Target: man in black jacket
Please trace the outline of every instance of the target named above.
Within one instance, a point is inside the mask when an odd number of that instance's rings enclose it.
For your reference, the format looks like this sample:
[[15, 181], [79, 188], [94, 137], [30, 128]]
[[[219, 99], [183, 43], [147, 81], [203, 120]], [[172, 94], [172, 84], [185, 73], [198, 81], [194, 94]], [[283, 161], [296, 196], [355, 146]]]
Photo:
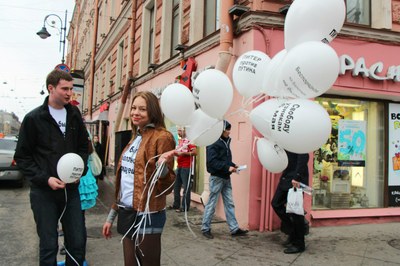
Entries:
[[206, 238], [212, 239], [214, 237], [211, 233], [211, 221], [214, 214], [219, 195], [222, 195], [226, 219], [228, 225], [232, 236], [241, 236], [247, 234], [248, 230], [241, 230], [235, 217], [234, 206], [230, 176], [233, 172], [237, 172], [238, 166], [232, 162], [232, 156], [230, 148], [230, 144], [231, 140], [230, 135], [231, 126], [228, 121], [224, 120], [224, 130], [220, 138], [214, 143], [206, 147], [207, 157], [206, 162], [207, 170], [210, 174], [209, 185], [210, 189], [210, 193], [208, 201], [205, 207], [201, 230]]
[[292, 186], [299, 187], [299, 182], [308, 185], [308, 181], [309, 175], [308, 166], [309, 154], [298, 154], [286, 151], [288, 158], [288, 165], [282, 173], [281, 177], [273, 198], [271, 204], [274, 210], [281, 220], [281, 231], [289, 236], [283, 245], [287, 248], [283, 252], [289, 254], [303, 252], [305, 249], [304, 234], [305, 236], [305, 223], [304, 216], [290, 213], [286, 213], [286, 207], [288, 191]]
[[[78, 108], [69, 103], [72, 95], [73, 79], [69, 73], [58, 70], [54, 70], [47, 75], [46, 84], [49, 95], [45, 100], [43, 104], [30, 112], [25, 116], [21, 125], [15, 156], [17, 164], [30, 183], [30, 200], [37, 231], [40, 241], [40, 265], [56, 265], [58, 246], [58, 233], [57, 228], [60, 220], [64, 234], [65, 247], [67, 252], [66, 265], [83, 265], [85, 258], [86, 232], [78, 188], [78, 182], [66, 184], [57, 176], [57, 162], [65, 153], [75, 153], [81, 156], [86, 167], [88, 155], [88, 135]], [[87, 166], [82, 174], [86, 174]]]

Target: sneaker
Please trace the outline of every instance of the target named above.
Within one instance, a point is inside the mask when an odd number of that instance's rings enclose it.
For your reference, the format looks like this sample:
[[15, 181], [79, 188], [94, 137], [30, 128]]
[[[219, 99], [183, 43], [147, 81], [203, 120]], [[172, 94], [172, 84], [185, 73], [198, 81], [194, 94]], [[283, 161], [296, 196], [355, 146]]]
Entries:
[[214, 238], [212, 234], [211, 235], [211, 231], [204, 231], [203, 233], [203, 237], [204, 236], [209, 239], [213, 239]]
[[172, 205], [171, 205], [167, 207], [167, 210], [179, 210], [179, 207], [176, 207]]
[[235, 231], [235, 232], [230, 235], [234, 236], [243, 236], [247, 234], [248, 232], [248, 230], [243, 230], [239, 228], [239, 229]]

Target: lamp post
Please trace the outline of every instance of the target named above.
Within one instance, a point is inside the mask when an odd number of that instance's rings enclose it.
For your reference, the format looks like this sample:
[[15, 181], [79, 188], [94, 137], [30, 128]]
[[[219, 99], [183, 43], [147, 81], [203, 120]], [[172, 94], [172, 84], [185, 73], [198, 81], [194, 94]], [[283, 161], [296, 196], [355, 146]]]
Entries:
[[[57, 17], [60, 21], [61, 25], [60, 32], [60, 51], [62, 45], [62, 57], [61, 61], [63, 65], [65, 62], [64, 57], [65, 53], [66, 33], [67, 9], [65, 12], [65, 17], [64, 24], [62, 20], [59, 15], [54, 14], [50, 14], [45, 17], [42, 29], [36, 33], [40, 38], [45, 39], [51, 36], [51, 35], [47, 30], [45, 26], [46, 22], [46, 21], [49, 17], [53, 16]], [[56, 27], [53, 25], [49, 25], [54, 28]], [[55, 21], [52, 21], [52, 24], [55, 24]]]

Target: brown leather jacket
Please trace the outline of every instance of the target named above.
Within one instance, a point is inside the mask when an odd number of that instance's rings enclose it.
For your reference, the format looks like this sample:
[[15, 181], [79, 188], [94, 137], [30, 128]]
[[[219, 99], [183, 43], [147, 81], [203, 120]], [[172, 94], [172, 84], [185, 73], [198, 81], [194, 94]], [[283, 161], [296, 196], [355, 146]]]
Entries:
[[[141, 132], [142, 138], [135, 160], [134, 175], [134, 182], [133, 209], [137, 211], [144, 211], [145, 209], [148, 195], [148, 190], [152, 179], [152, 175], [156, 169], [156, 163], [159, 157], [155, 158], [152, 157], [175, 149], [175, 141], [171, 133], [165, 129], [161, 128], [156, 129], [151, 127], [147, 127]], [[175, 179], [175, 174], [173, 170], [174, 163], [173, 160], [166, 165], [168, 168], [168, 173], [158, 180], [150, 197], [149, 208], [150, 212], [163, 210], [166, 206], [166, 196], [172, 191], [173, 187], [172, 185]], [[119, 202], [120, 196], [121, 172], [121, 160], [122, 156], [132, 143], [134, 139], [133, 137], [131, 140], [122, 152], [118, 164], [116, 174], [116, 180], [115, 184], [116, 188], [115, 194], [116, 202]], [[116, 203], [111, 207], [116, 210], [118, 208]], [[144, 173], [146, 167], [146, 181]]]

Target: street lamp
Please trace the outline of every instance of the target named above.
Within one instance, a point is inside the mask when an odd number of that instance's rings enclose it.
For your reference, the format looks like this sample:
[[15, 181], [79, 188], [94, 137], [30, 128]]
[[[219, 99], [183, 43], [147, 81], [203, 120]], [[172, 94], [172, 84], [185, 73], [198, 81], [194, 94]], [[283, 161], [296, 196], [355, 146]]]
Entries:
[[[64, 56], [65, 52], [66, 34], [66, 29], [67, 13], [67, 9], [65, 12], [65, 17], [64, 24], [61, 18], [57, 15], [55, 14], [50, 14], [45, 17], [42, 29], [36, 33], [40, 38], [45, 39], [51, 36], [51, 35], [47, 30], [45, 26], [46, 22], [46, 21], [50, 16], [54, 16], [58, 18], [59, 19], [61, 24], [60, 33], [60, 51], [62, 45], [62, 57], [61, 61], [63, 65], [65, 63]], [[53, 25], [47, 24], [54, 28], [56, 27]], [[52, 21], [52, 24], [55, 24], [55, 21]]]

